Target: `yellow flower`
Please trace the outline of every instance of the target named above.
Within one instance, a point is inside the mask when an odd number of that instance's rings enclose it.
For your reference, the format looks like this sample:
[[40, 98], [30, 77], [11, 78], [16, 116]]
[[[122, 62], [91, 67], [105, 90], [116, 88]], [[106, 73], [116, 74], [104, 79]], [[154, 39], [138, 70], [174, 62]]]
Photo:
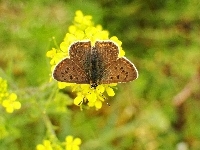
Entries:
[[65, 140], [65, 146], [66, 144], [65, 149], [66, 150], [78, 150], [81, 148], [79, 147], [81, 143], [81, 139], [79, 138], [75, 138], [74, 140], [73, 136], [67, 136]]
[[51, 143], [49, 140], [45, 140], [44, 139], [43, 144], [38, 144], [36, 148], [36, 150], [53, 150]]
[[[56, 64], [66, 57], [69, 57], [69, 53], [68, 50], [70, 45], [74, 42], [82, 40], [90, 40], [93, 46], [96, 40], [111, 40], [117, 44], [119, 48], [119, 57], [121, 57], [125, 55], [125, 53], [121, 47], [122, 43], [116, 36], [111, 36], [113, 37], [109, 38], [109, 32], [103, 29], [101, 25], [97, 25], [95, 26], [93, 21], [92, 20], [92, 16], [86, 15], [85, 15], [79, 10], [77, 11], [76, 11], [74, 19], [73, 24], [69, 26], [68, 31], [65, 36], [64, 40], [60, 45], [60, 49], [56, 49], [54, 48], [51, 50], [47, 52], [46, 56], [50, 58], [51, 58], [50, 64], [52, 65], [51, 70], [53, 73]], [[112, 86], [116, 86], [118, 84], [97, 85], [96, 89], [90, 88], [92, 87], [88, 84], [89, 85], [74, 84], [70, 83], [58, 82], [58, 88], [62, 89], [66, 87], [66, 86], [70, 86], [72, 87], [72, 91], [77, 92], [77, 96], [74, 100], [74, 104], [78, 106], [81, 106], [82, 104], [86, 104], [90, 107], [94, 107], [98, 110], [102, 107], [102, 103], [105, 99], [105, 96], [102, 94], [106, 91], [109, 97], [110, 96], [114, 96], [115, 94]]]
[[83, 30], [87, 27], [90, 26], [94, 25], [93, 24], [92, 20], [92, 16], [86, 15], [85, 17], [83, 14], [79, 9], [78, 11], [76, 11], [75, 15], [76, 13], [76, 15], [74, 19], [74, 24], [79, 28]]
[[61, 141], [58, 141], [54, 142], [56, 141], [47, 140], [43, 140], [43, 143], [42, 144], [38, 144], [36, 147], [36, 150], [63, 150], [63, 146], [65, 145], [61, 145], [63, 144], [59, 142]]
[[7, 84], [6, 80], [3, 80], [0, 76], [0, 103], [4, 108], [5, 106], [5, 108], [8, 113], [12, 113], [15, 109], [20, 109], [21, 107], [21, 103], [18, 101], [16, 101], [17, 97], [18, 96], [14, 93], [9, 93], [7, 90]]
[[11, 93], [8, 98], [9, 99], [7, 99], [2, 102], [2, 106], [6, 108], [6, 110], [8, 113], [12, 113], [15, 109], [20, 109], [21, 107], [21, 103], [17, 101], [16, 102], [17, 96], [15, 93]]

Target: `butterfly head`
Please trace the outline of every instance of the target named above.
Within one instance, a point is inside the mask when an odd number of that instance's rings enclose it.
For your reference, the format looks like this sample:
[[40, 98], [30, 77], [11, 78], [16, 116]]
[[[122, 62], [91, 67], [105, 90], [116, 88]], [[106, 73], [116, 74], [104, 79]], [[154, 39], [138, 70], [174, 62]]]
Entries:
[[95, 88], [99, 85], [95, 82], [94, 82], [90, 84], [91, 86], [91, 88], [97, 89]]

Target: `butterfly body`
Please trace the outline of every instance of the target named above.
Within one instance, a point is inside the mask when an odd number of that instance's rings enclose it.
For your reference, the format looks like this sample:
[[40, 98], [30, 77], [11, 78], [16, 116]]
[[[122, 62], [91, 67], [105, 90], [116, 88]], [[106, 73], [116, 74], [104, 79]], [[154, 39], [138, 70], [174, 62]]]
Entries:
[[122, 82], [126, 82], [134, 80], [138, 77], [138, 72], [134, 65], [128, 60], [124, 57], [118, 58], [119, 50], [116, 44], [111, 41], [96, 41], [95, 45], [91, 47], [91, 41], [86, 41], [88, 42], [82, 41], [84, 42], [77, 42], [71, 45], [69, 49], [69, 58], [64, 59], [56, 65], [53, 74], [53, 78], [59, 81], [64, 82], [82, 84], [91, 84], [91, 88], [92, 87], [96, 88], [99, 84], [105, 84]]

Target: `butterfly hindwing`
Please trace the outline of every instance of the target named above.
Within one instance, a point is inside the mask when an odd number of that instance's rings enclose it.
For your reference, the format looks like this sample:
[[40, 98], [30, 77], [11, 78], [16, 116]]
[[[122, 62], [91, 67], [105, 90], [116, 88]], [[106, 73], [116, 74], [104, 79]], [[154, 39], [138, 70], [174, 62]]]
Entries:
[[101, 84], [105, 84], [122, 82], [128, 82], [134, 80], [138, 77], [138, 73], [136, 68], [129, 60], [124, 57], [120, 57], [122, 58], [119, 58], [114, 62], [107, 68], [105, 70], [103, 74], [103, 77], [100, 82]]
[[60, 63], [59, 62], [56, 66], [53, 73], [53, 78], [57, 80], [58, 81], [71, 83], [84, 84], [88, 84], [90, 83], [88, 78], [84, 70], [75, 64], [71, 59], [67, 58], [63, 59]]

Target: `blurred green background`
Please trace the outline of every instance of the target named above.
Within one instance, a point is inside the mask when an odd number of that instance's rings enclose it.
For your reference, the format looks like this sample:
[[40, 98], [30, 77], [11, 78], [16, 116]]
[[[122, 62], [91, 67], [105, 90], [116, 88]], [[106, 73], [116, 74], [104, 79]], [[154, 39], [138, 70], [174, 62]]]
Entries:
[[[0, 149], [5, 150], [27, 150], [34, 149], [37, 144], [42, 143], [43, 139], [47, 139], [48, 135], [45, 123], [45, 118], [41, 115], [44, 107], [51, 122], [55, 127], [56, 134], [60, 141], [64, 141], [65, 137], [70, 134], [76, 137], [80, 137], [82, 141], [81, 149], [86, 150], [175, 150], [200, 150], [200, 144], [200, 25], [200, 0], [128, 0], [124, 1], [120, 0], [103, 0], [99, 1], [91, 0], [31, 0], [27, 1], [13, 0], [1, 0], [0, 3], [0, 76], [8, 81], [10, 89], [18, 94], [18, 99], [22, 104], [22, 108], [12, 114], [7, 114], [1, 107], [0, 124]], [[53, 36], [56, 38], [57, 43], [61, 43], [68, 30], [68, 26], [72, 23], [74, 15], [76, 10], [82, 10], [85, 15], [92, 15], [95, 24], [101, 24], [103, 28], [109, 31], [111, 36], [116, 36], [123, 42], [122, 46], [126, 53], [126, 57], [134, 63], [139, 72], [139, 78], [131, 83], [123, 84], [118, 84], [118, 88], [114, 97], [107, 100], [100, 111], [92, 109], [82, 111], [77, 107], [72, 104], [75, 94], [68, 89], [59, 92], [56, 86], [56, 82], [49, 83], [49, 78], [50, 70], [49, 59], [45, 56], [47, 51], [54, 47]], [[110, 108], [106, 103], [110, 103]]]

